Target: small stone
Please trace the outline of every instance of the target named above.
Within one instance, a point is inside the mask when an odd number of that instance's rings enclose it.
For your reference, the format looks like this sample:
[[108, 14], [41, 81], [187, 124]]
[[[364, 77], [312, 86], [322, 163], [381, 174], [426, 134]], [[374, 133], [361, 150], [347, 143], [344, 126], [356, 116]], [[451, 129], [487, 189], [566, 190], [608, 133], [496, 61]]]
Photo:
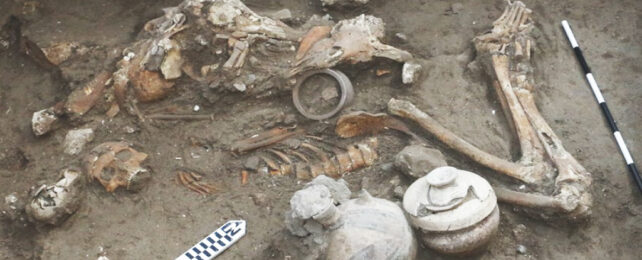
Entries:
[[209, 44], [208, 40], [202, 35], [200, 34], [198, 35], [194, 38], [196, 42], [203, 46], [205, 46]]
[[302, 141], [298, 139], [290, 138], [285, 140], [281, 143], [287, 146], [291, 149], [298, 149], [300, 146], [302, 142]]
[[420, 72], [422, 68], [421, 64], [420, 64], [415, 61], [409, 61], [405, 63], [404, 64], [402, 70], [402, 82], [405, 84], [409, 84], [413, 83], [418, 79]]
[[245, 84], [243, 83], [235, 83], [234, 82], [233, 87], [236, 89], [241, 92], [244, 92], [247, 88]]
[[323, 100], [328, 101], [335, 98], [339, 97], [339, 93], [336, 87], [327, 87], [321, 91], [321, 98], [322, 96]]
[[250, 195], [250, 196], [256, 206], [262, 207], [266, 205], [267, 205], [267, 195], [263, 193], [254, 193]]
[[282, 9], [271, 14], [269, 16], [274, 19], [284, 21], [288, 21], [292, 19], [293, 17], [293, 16], [290, 10], [286, 8], [284, 9]]
[[0, 220], [4, 220], [2, 219], [13, 221], [19, 220], [23, 215], [25, 205], [18, 197], [18, 195], [15, 191], [4, 198], [4, 204], [0, 208]]
[[135, 132], [137, 131], [135, 130], [138, 130], [133, 127], [129, 126], [125, 126], [124, 128], [123, 126], [123, 131], [126, 133], [131, 134]]
[[259, 157], [255, 156], [250, 156], [246, 161], [244, 165], [245, 169], [256, 171], [258, 169], [260, 161]]
[[512, 231], [513, 234], [516, 240], [521, 241], [519, 240], [524, 240], [526, 237], [527, 232], [527, 228], [526, 226], [522, 224], [519, 224], [515, 226], [515, 227]]
[[193, 110], [195, 112], [201, 111], [199, 110], [201, 109], [199, 105], [194, 105]]
[[417, 178], [423, 177], [429, 172], [438, 167], [447, 166], [447, 163], [442, 153], [438, 150], [429, 148], [419, 145], [410, 145], [407, 146], [395, 156], [395, 160], [394, 163], [397, 168], [405, 174], [412, 177]]
[[219, 65], [220, 64], [212, 64], [210, 65], [206, 65], [202, 66], [200, 70], [201, 74], [203, 77], [207, 76], [212, 72], [213, 72], [218, 69]]
[[94, 137], [94, 133], [92, 129], [88, 128], [82, 129], [70, 130], [67, 134], [65, 138], [64, 145], [64, 153], [71, 155], [75, 155], [81, 152], [84, 147], [87, 143], [92, 141]]
[[460, 13], [463, 9], [464, 8], [463, 4], [459, 3], [454, 3], [451, 5], [451, 9], [454, 14], [456, 14]]
[[285, 115], [283, 122], [286, 125], [292, 125], [297, 123], [296, 115], [294, 114], [289, 114]]
[[321, 0], [323, 6], [349, 6], [364, 5], [368, 3], [370, 1], [368, 0]]
[[392, 186], [396, 186], [400, 184], [401, 180], [399, 176], [398, 175], [394, 175], [396, 176], [393, 176], [389, 182], [391, 185]]
[[405, 189], [401, 186], [396, 186], [393, 191], [393, 195], [397, 198], [403, 198], [403, 197], [405, 193]]
[[53, 108], [48, 108], [35, 112], [32, 117], [32, 129], [35, 135], [38, 136], [43, 135], [51, 130], [53, 123], [57, 121], [58, 119], [53, 110]]
[[404, 42], [407, 42], [408, 40], [408, 38], [406, 34], [402, 33], [396, 33], [395, 36], [400, 40]]
[[527, 248], [523, 245], [518, 245], [516, 249], [516, 250], [518, 253], [523, 255], [527, 253]]
[[392, 163], [385, 163], [381, 164], [380, 168], [384, 171], [388, 172], [394, 169], [394, 164]]

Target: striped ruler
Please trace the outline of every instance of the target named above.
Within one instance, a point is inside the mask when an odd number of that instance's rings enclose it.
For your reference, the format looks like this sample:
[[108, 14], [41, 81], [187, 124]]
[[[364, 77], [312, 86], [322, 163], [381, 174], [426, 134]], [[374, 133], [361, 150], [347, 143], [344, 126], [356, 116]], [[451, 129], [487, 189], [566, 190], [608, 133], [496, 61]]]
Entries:
[[592, 73], [574, 36], [568, 22], [564, 19], [561, 23], [567, 37], [581, 66], [583, 71], [595, 97], [602, 111], [608, 122], [618, 146], [630, 172], [641, 193], [642, 191], [642, 179], [620, 132], [612, 115]]
[[208, 260], [212, 259], [220, 254], [241, 238], [246, 234], [246, 221], [242, 220], [232, 220], [220, 227], [184, 253], [175, 259], [178, 260]]

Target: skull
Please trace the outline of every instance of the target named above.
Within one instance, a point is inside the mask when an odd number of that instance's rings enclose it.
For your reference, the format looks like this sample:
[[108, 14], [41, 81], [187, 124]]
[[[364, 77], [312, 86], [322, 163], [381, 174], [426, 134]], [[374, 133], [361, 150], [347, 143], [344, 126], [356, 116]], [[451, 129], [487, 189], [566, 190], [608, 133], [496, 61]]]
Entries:
[[143, 185], [151, 176], [149, 171], [139, 164], [147, 158], [147, 154], [134, 150], [127, 142], [106, 142], [95, 147], [84, 159], [84, 164], [90, 178], [98, 180], [105, 188], [108, 192], [112, 192], [119, 187], [122, 186], [131, 191], [136, 191], [141, 189]]
[[58, 225], [77, 210], [80, 206], [83, 197], [81, 193], [83, 184], [80, 177], [80, 171], [72, 169], [64, 169], [61, 177], [55, 185], [43, 185], [34, 190], [31, 201], [26, 206], [25, 210], [31, 220], [46, 223], [53, 225]]

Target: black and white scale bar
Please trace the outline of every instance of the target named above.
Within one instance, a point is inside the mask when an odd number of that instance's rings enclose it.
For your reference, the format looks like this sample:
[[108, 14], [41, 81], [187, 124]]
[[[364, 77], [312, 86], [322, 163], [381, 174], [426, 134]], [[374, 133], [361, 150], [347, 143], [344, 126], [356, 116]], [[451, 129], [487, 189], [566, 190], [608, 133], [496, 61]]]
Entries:
[[594, 95], [602, 111], [605, 116], [612, 131], [618, 146], [626, 162], [628, 168], [640, 191], [642, 192], [642, 179], [635, 164], [612, 115], [597, 84], [595, 79], [591, 72], [589, 67], [577, 42], [571, 29], [568, 22], [564, 19], [561, 23], [567, 37], [581, 66]]
[[175, 260], [208, 260], [212, 259], [220, 254], [241, 238], [246, 234], [246, 222], [243, 220], [232, 220], [223, 225], [182, 254]]

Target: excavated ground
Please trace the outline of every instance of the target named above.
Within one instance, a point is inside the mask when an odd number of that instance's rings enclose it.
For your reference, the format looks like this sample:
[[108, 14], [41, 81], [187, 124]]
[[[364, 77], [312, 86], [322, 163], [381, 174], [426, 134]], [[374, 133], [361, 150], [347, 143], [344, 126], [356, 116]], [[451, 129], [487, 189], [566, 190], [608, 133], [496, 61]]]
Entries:
[[[81, 121], [67, 122], [53, 133], [36, 138], [30, 128], [31, 114], [64, 98], [70, 90], [89, 80], [100, 68], [110, 49], [131, 44], [146, 21], [162, 14], [161, 8], [176, 5], [180, 0], [41, 1], [0, 0], [0, 22], [12, 14], [20, 15], [25, 22], [24, 34], [42, 47], [59, 42], [75, 41], [91, 48], [87, 54], [76, 56], [61, 65], [67, 79], [66, 83], [53, 80], [50, 74], [22, 57], [0, 55], [0, 196], [15, 192], [25, 199], [30, 186], [40, 182], [52, 183], [62, 168], [79, 163], [78, 157], [64, 155], [62, 144], [67, 130], [80, 127], [95, 127], [96, 137], [85, 150], [105, 141], [124, 140], [135, 143], [140, 151], [150, 154], [146, 165], [153, 170], [153, 178], [145, 189], [137, 193], [121, 191], [109, 194], [97, 183], [88, 184], [85, 202], [79, 211], [60, 226], [53, 228], [19, 228], [5, 222], [0, 227], [0, 259], [94, 259], [102, 255], [115, 259], [162, 259], [175, 257], [229, 219], [245, 219], [248, 223], [248, 234], [217, 259], [302, 259], [307, 253], [304, 245], [284, 229], [283, 214], [289, 207], [289, 197], [304, 184], [291, 177], [250, 176], [248, 185], [240, 185], [239, 169], [247, 156], [235, 157], [227, 150], [233, 141], [265, 129], [282, 113], [295, 115], [299, 125], [330, 142], [345, 144], [361, 140], [338, 140], [333, 133], [335, 119], [324, 122], [313, 122], [298, 115], [291, 102], [289, 93], [263, 99], [233, 95], [212, 103], [193, 90], [196, 86], [190, 80], [180, 80], [174, 93], [162, 101], [142, 106], [140, 110], [147, 111], [172, 105], [187, 110], [198, 104], [202, 113], [214, 113], [215, 121], [166, 121], [141, 124], [136, 117], [123, 112], [111, 121], [104, 117], [103, 108], [97, 108]], [[570, 21], [623, 134], [636, 161], [642, 161], [642, 86], [642, 1], [628, 0], [609, 2], [596, 0], [538, 1], [527, 0], [526, 4], [535, 13], [537, 45], [535, 57], [538, 107], [569, 150], [594, 176], [592, 190], [595, 200], [592, 218], [579, 224], [561, 220], [543, 220], [520, 213], [511, 206], [501, 205], [500, 231], [485, 252], [473, 259], [639, 259], [642, 234], [642, 196], [634, 187], [613, 139], [559, 25], [562, 18]], [[452, 1], [398, 1], [372, 0], [367, 6], [354, 9], [324, 9], [317, 0], [252, 0], [245, 3], [258, 12], [289, 8], [295, 17], [305, 20], [311, 15], [329, 13], [336, 21], [366, 12], [382, 18], [387, 24], [385, 42], [409, 51], [417, 56], [424, 66], [424, 77], [413, 87], [402, 86], [400, 76], [401, 65], [385, 60], [341, 68], [351, 79], [355, 87], [355, 103], [345, 111], [383, 112], [390, 97], [410, 99], [444, 125], [482, 149], [506, 158], [517, 157], [516, 142], [506, 123], [486, 77], [479, 69], [467, 64], [474, 58], [471, 39], [489, 28], [505, 7], [505, 1], [462, 1], [462, 9], [451, 12]], [[383, 133], [379, 135], [381, 159], [374, 166], [349, 174], [346, 178], [354, 192], [362, 187], [375, 196], [398, 201], [393, 193], [395, 178], [405, 187], [412, 181], [390, 167], [391, 157], [410, 141], [401, 134]], [[181, 168], [195, 169], [221, 188], [216, 194], [204, 197], [174, 183], [175, 171]], [[469, 161], [427, 136], [431, 146], [441, 149], [451, 165], [497, 179], [497, 175]], [[420, 248], [419, 259], [444, 259], [429, 250]], [[389, 75], [375, 76], [376, 69], [391, 70]], [[396, 32], [406, 34], [407, 42], [395, 37]], [[524, 254], [517, 253], [518, 244], [527, 247]], [[36, 2], [36, 12], [23, 7]], [[205, 145], [194, 146], [194, 140]]]

